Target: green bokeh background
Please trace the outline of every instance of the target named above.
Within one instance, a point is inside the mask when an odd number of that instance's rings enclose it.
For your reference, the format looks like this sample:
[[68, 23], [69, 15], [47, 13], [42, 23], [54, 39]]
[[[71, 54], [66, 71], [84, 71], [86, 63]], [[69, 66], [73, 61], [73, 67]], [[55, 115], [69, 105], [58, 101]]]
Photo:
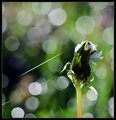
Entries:
[[[33, 3], [38, 10], [42, 9], [42, 4], [47, 2], [33, 2], [35, 3], [27, 2], [2, 2], [2, 16], [7, 22], [7, 26], [6, 30], [2, 33], [3, 63], [3, 74], [9, 78], [9, 82], [8, 86], [2, 89], [2, 103], [9, 101], [14, 91], [18, 94], [13, 97], [21, 97], [21, 101], [12, 101], [2, 106], [2, 117], [8, 117], [12, 118], [11, 112], [14, 107], [20, 107], [24, 110], [25, 114], [32, 113], [38, 118], [77, 118], [76, 103], [75, 99], [76, 97], [75, 89], [70, 80], [67, 76], [65, 71], [62, 75], [58, 75], [66, 62], [71, 62], [73, 55], [75, 46], [85, 40], [90, 41], [97, 45], [98, 52], [102, 51], [104, 59], [95, 61], [97, 65], [90, 64], [92, 73], [93, 73], [95, 80], [91, 84], [96, 88], [98, 92], [98, 96], [97, 100], [93, 102], [89, 101], [86, 96], [89, 89], [87, 87], [83, 87], [82, 92], [83, 98], [83, 110], [83, 114], [87, 113], [91, 113], [94, 118], [108, 118], [113, 117], [109, 111], [109, 102], [110, 98], [114, 97], [114, 38], [114, 2], [108, 2], [106, 7], [102, 8], [103, 7], [101, 4], [106, 4], [101, 2], [100, 1], [101, 9], [92, 8], [88, 2], [57, 2], [51, 3], [51, 9], [45, 14], [39, 14], [33, 10]], [[27, 78], [27, 82], [29, 83], [28, 79], [31, 79], [31, 82], [36, 81], [39, 79], [43, 78], [47, 81], [48, 89], [46, 94], [34, 96], [39, 100], [39, 107], [35, 110], [30, 110], [25, 107], [25, 101], [31, 96], [27, 91], [28, 87], [23, 85], [26, 76], [31, 78]], [[63, 25], [58, 26], [52, 25], [50, 22], [51, 27], [51, 31], [47, 34], [45, 34], [45, 30], [50, 26], [43, 25], [49, 22], [48, 15], [53, 9], [59, 8], [59, 7], [65, 10], [67, 16], [66, 20]], [[91, 33], [86, 35], [82, 34], [76, 30], [76, 21], [83, 16], [89, 16], [94, 20], [96, 25]], [[44, 19], [45, 20], [40, 29], [43, 29], [43, 36], [37, 36], [37, 42], [34, 44], [29, 40], [28, 35], [28, 31], [32, 28], [37, 24]], [[22, 10], [25, 10], [31, 13], [32, 17], [32, 21], [29, 25], [24, 25], [18, 22], [17, 17], [18, 13]], [[5, 43], [6, 38], [10, 36], [15, 36], [19, 41], [19, 47], [14, 51], [9, 50], [6, 46]], [[63, 90], [59, 90], [55, 88], [56, 81], [59, 76], [65, 76], [69, 82], [69, 86]], [[43, 65], [29, 73], [18, 79], [17, 76], [37, 65], [64, 51], [64, 53], [56, 58]], [[108, 33], [110, 38], [104, 39], [103, 35], [104, 31], [109, 28], [113, 31]], [[48, 49], [44, 50], [43, 46], [47, 40], [48, 42]], [[13, 61], [13, 57], [21, 58], [16, 64]], [[74, 100], [69, 107], [67, 105], [69, 100]], [[22, 95], [20, 91], [23, 91], [23, 95]], [[4, 27], [2, 22], [2, 29]], [[48, 40], [52, 39], [52, 42]], [[19, 63], [19, 67], [15, 67], [18, 65]], [[56, 43], [52, 43], [54, 41]], [[46, 7], [43, 8], [46, 9]], [[89, 26], [88, 29], [89, 32]], [[10, 42], [9, 47], [11, 43]]]

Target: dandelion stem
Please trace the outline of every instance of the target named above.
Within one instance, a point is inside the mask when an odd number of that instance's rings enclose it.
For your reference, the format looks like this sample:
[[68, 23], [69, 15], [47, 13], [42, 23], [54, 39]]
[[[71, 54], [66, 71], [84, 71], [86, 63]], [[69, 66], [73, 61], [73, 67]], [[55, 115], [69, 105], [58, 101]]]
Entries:
[[79, 82], [77, 85], [76, 83], [76, 89], [77, 103], [77, 116], [78, 118], [82, 118], [82, 99], [81, 90], [81, 86]]

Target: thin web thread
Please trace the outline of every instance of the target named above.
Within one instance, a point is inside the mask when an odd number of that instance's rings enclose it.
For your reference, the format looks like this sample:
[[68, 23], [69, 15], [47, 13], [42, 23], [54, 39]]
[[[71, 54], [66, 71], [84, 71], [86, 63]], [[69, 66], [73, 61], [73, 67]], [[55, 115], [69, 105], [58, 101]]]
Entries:
[[62, 52], [57, 55], [53, 57], [42, 63], [36, 66], [29, 70], [18, 76], [19, 77], [20, 77], [30, 72], [35, 69], [48, 62], [59, 56], [65, 52]]
[[[49, 59], [46, 61], [40, 64], [29, 70], [25, 72], [19, 76], [17, 77], [20, 77], [26, 74], [39, 67], [44, 64], [57, 57], [64, 53], [65, 52], [63, 52], [59, 53], [59, 54], [55, 56], [50, 59]], [[55, 75], [51, 78], [46, 81], [47, 82], [42, 83], [43, 86], [51, 80], [54, 79], [62, 73], [58, 73], [60, 74]], [[15, 100], [12, 100], [14, 99], [10, 100], [2, 104], [2, 106], [3, 106]]]

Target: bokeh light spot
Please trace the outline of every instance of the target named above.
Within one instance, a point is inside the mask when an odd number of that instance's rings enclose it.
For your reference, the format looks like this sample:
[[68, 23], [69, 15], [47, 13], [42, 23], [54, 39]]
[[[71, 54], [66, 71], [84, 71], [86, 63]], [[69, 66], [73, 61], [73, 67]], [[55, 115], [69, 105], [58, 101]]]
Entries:
[[106, 69], [104, 68], [106, 67], [99, 67], [96, 71], [96, 76], [100, 79], [104, 79], [106, 77], [107, 73]]
[[90, 6], [91, 7], [96, 10], [101, 10], [105, 8], [108, 4], [108, 2], [88, 2]]
[[84, 113], [83, 116], [83, 118], [94, 118], [92, 114], [90, 113]]
[[31, 45], [39, 43], [42, 38], [44, 34], [44, 33], [40, 27], [34, 27], [30, 28], [27, 34], [28, 38], [29, 39], [28, 44]]
[[57, 85], [55, 85], [58, 90], [62, 90], [66, 89], [69, 85], [69, 83], [68, 79], [64, 76], [60, 76], [60, 78], [59, 76], [55, 83]]
[[103, 38], [104, 42], [108, 43], [106, 44], [113, 45], [114, 43], [114, 35], [113, 28], [111, 27], [109, 27], [105, 29], [103, 33]]
[[16, 39], [18, 38], [14, 36], [10, 36], [6, 38], [4, 42], [6, 48], [10, 51], [14, 51], [18, 49], [20, 44], [18, 39]]
[[39, 104], [39, 100], [35, 97], [30, 97], [26, 100], [25, 104], [26, 108], [30, 110], [36, 110], [38, 108]]
[[57, 9], [53, 9], [48, 15], [48, 18], [51, 24], [58, 26], [62, 25], [63, 24], [64, 24], [67, 18], [67, 16], [65, 10], [64, 10], [61, 8], [55, 8]]
[[111, 97], [108, 102], [109, 108], [109, 112], [112, 117], [114, 117], [114, 97]]
[[85, 94], [82, 96], [83, 100], [82, 98], [83, 107], [82, 105], [83, 109], [88, 109], [90, 107], [95, 105], [97, 101], [98, 100], [92, 101], [87, 98], [87, 94]]
[[36, 117], [33, 113], [29, 113], [25, 115], [25, 118], [36, 118]]
[[17, 107], [13, 108], [13, 110], [11, 112], [11, 116], [14, 118], [23, 118], [24, 116], [24, 110], [23, 109], [19, 107]]
[[52, 28], [52, 26], [48, 20], [49, 19], [43, 18], [39, 20], [35, 25], [35, 26], [43, 31], [43, 33], [42, 31], [43, 35], [47, 35], [51, 32]]
[[84, 16], [80, 17], [79, 19], [77, 19], [76, 23], [76, 27], [77, 31], [78, 31], [82, 34], [87, 35], [85, 34], [89, 34], [93, 32], [95, 25], [94, 19], [92, 17], [88, 16]]
[[36, 14], [41, 15], [45, 15], [49, 13], [51, 9], [52, 3], [50, 2], [43, 2], [39, 3], [32, 3], [32, 9]]
[[49, 13], [51, 9], [52, 3], [50, 2], [44, 2], [43, 4], [42, 2], [41, 9], [42, 13], [45, 15]]
[[21, 10], [18, 14], [17, 16], [17, 20], [20, 24], [25, 25], [29, 25], [32, 21], [32, 15], [29, 11], [23, 10]]
[[88, 90], [87, 94], [87, 98], [91, 101], [93, 101], [97, 100], [97, 96], [98, 97], [92, 90]]
[[43, 50], [48, 54], [52, 54], [56, 51], [57, 45], [57, 43], [55, 39], [53, 38], [49, 38], [49, 39], [44, 41], [42, 45]]
[[5, 18], [2, 18], [2, 33], [6, 31], [7, 27], [7, 22]]
[[28, 88], [29, 92], [33, 95], [39, 95], [41, 93], [42, 89], [42, 88], [41, 84], [37, 82], [34, 82], [30, 84]]
[[101, 12], [97, 11], [92, 11], [92, 18], [93, 18], [95, 22], [95, 26], [97, 27], [101, 27], [99, 26], [101, 25], [103, 20], [103, 16], [102, 16]]
[[110, 56], [113, 60], [114, 58], [114, 49], [112, 48], [109, 53], [110, 53]]
[[41, 95], [43, 95], [47, 93], [48, 91], [48, 86], [47, 82], [45, 78], [40, 78], [36, 80], [38, 81], [36, 82], [39, 82], [41, 84], [42, 88]]
[[9, 82], [9, 78], [5, 75], [3, 73], [2, 78], [2, 88], [6, 88], [8, 86]]

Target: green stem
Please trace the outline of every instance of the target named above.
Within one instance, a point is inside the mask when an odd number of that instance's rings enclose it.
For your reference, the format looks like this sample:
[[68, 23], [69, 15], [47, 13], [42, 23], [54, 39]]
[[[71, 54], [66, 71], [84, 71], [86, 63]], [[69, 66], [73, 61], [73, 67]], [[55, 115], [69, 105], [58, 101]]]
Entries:
[[67, 75], [71, 80], [73, 84], [76, 89], [77, 101], [77, 116], [78, 118], [82, 118], [82, 102], [81, 89], [81, 84], [80, 84], [82, 81], [76, 77], [75, 73], [71, 70], [69, 70], [67, 74]]
[[79, 82], [77, 85], [76, 83], [76, 88], [77, 102], [77, 116], [78, 118], [82, 118], [82, 99], [81, 90], [81, 86]]

